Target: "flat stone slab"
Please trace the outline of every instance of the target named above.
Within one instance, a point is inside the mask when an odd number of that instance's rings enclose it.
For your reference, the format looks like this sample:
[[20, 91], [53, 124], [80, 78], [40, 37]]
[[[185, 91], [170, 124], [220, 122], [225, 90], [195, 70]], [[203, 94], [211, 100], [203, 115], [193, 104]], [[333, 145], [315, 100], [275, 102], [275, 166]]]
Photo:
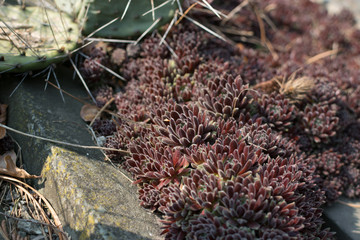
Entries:
[[337, 232], [337, 239], [346, 240], [356, 240], [360, 239], [360, 200], [352, 200], [345, 198], [340, 198], [338, 201], [329, 206], [325, 208], [324, 214], [326, 218], [328, 224], [333, 230]]
[[61, 217], [61, 221], [68, 225], [63, 229], [72, 236], [77, 236], [75, 239], [159, 239], [159, 235], [160, 227], [155, 216], [151, 213], [139, 207], [139, 202], [137, 198], [136, 189], [127, 178], [120, 174], [119, 170], [104, 162], [93, 160], [62, 148], [56, 147], [52, 147], [50, 156], [48, 157], [43, 169], [42, 175], [45, 179], [42, 192], [50, 201]]
[[[140, 206], [136, 187], [121, 171], [104, 161], [104, 156], [99, 150], [83, 149], [59, 145], [9, 132], [22, 149], [23, 166], [30, 174], [43, 175], [43, 180], [33, 180], [32, 183], [51, 203], [59, 216], [65, 231], [74, 239], [124, 239], [128, 240], [147, 239], [161, 239], [159, 219], [153, 214]], [[95, 146], [92, 136], [86, 124], [80, 117], [80, 110], [83, 104], [66, 95], [64, 103], [58, 90], [50, 86], [44, 92], [46, 73], [45, 76], [26, 79], [9, 99], [10, 94], [22, 78], [13, 75], [9, 77], [1, 76], [0, 83], [0, 102], [9, 104], [8, 113], [8, 126], [26, 133], [75, 144]], [[71, 68], [61, 67], [56, 72], [62, 88], [76, 97], [84, 99], [88, 97], [84, 88], [78, 80], [73, 81]]]

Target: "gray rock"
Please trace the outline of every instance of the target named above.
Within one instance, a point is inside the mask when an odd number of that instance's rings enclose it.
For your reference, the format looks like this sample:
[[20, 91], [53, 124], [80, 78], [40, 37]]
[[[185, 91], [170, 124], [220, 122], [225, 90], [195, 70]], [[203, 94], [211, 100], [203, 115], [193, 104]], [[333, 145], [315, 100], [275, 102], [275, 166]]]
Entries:
[[337, 239], [346, 240], [356, 240], [360, 239], [360, 200], [352, 200], [345, 198], [340, 198], [340, 200], [325, 208], [324, 212], [324, 216], [328, 225], [330, 226], [333, 231], [336, 231], [336, 235]]
[[[137, 197], [137, 189], [121, 171], [105, 162], [102, 154], [99, 150], [81, 149], [67, 146], [59, 147], [52, 143], [24, 136], [9, 132], [22, 148], [22, 156], [24, 168], [31, 174], [42, 175], [44, 179], [32, 182], [51, 203], [59, 216], [65, 230], [74, 239], [160, 239], [160, 227], [157, 217], [140, 206]], [[11, 98], [7, 97], [21, 80], [13, 76], [9, 77], [0, 76], [0, 102], [9, 104], [8, 113], [8, 126], [24, 132], [52, 139], [83, 145], [90, 145], [94, 146], [94, 142], [85, 122], [80, 118], [80, 110], [83, 105], [72, 98], [65, 95], [65, 103], [63, 102], [58, 90], [50, 86], [44, 91], [45, 77], [31, 78], [25, 80]], [[79, 98], [86, 98], [87, 94], [79, 81], [72, 81], [72, 70], [64, 67], [56, 70], [62, 88]]]
[[[62, 148], [52, 147], [52, 154], [48, 157], [43, 169], [42, 175], [45, 179], [43, 192], [48, 198], [62, 218], [62, 222], [66, 223], [65, 231], [70, 233], [72, 236], [77, 235], [77, 239], [152, 239], [159, 238], [159, 233], [160, 227], [155, 216], [140, 207], [136, 192], [136, 187], [116, 169], [110, 165], [100, 161], [93, 160]], [[77, 234], [71, 234], [73, 230]]]

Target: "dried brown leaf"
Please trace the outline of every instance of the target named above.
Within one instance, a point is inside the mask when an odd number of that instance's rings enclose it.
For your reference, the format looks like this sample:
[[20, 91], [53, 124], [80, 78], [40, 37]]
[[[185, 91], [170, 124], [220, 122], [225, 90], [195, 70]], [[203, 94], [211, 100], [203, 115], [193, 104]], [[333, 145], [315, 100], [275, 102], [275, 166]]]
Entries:
[[[5, 124], [6, 120], [6, 113], [7, 105], [5, 104], [0, 104], [0, 122], [1, 124]], [[2, 139], [6, 134], [6, 130], [2, 127], [0, 127], [0, 139]]]
[[0, 139], [4, 138], [6, 134], [6, 129], [2, 127], [0, 127]]
[[91, 122], [96, 116], [99, 110], [98, 109], [96, 106], [88, 104], [86, 104], [81, 108], [80, 115], [83, 120], [87, 122]]
[[0, 104], [0, 123], [5, 124], [6, 118], [6, 110], [8, 105], [4, 104]]
[[307, 94], [311, 94], [310, 93], [314, 86], [314, 81], [312, 78], [305, 76], [297, 78], [295, 74], [292, 74], [288, 79], [277, 76], [267, 81], [256, 84], [253, 88], [255, 90], [261, 90], [268, 94], [275, 92], [282, 94], [292, 102], [292, 103], [299, 102], [306, 98]]
[[271, 93], [279, 90], [279, 86], [277, 82], [280, 77], [277, 76], [267, 81], [259, 83], [254, 86], [253, 87], [254, 90], [261, 90], [266, 93], [269, 94]]
[[24, 170], [25, 169], [21, 169], [16, 166], [16, 153], [13, 151], [9, 151], [2, 155], [0, 155], [0, 174], [3, 174], [15, 177], [22, 178], [38, 178], [41, 176], [31, 175]]
[[279, 92], [289, 98], [294, 102], [299, 102], [306, 98], [306, 95], [310, 93], [314, 86], [314, 80], [311, 78], [306, 76], [302, 76], [304, 77], [296, 78], [294, 77], [289, 79], [289, 80], [281, 84], [280, 83], [280, 87]]

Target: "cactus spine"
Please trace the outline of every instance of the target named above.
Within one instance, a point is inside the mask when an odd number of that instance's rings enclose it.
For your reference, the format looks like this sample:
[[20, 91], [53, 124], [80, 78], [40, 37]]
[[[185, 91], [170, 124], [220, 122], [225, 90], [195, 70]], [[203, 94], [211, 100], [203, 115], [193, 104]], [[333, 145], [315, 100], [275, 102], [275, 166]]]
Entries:
[[[81, 36], [80, 30], [81, 26], [84, 21], [83, 31], [83, 35], [88, 35], [112, 20], [117, 19], [112, 24], [96, 32], [95, 37], [112, 38], [130, 38], [140, 35], [154, 23], [154, 16], [158, 26], [165, 23], [170, 20], [173, 16], [177, 7], [175, 1], [154, 0], [154, 14], [150, 13], [143, 15], [146, 12], [150, 11], [152, 7], [150, 0], [114, 0], [110, 1], [104, 0], [53, 0], [53, 2], [48, 3], [46, 7], [42, 4], [37, 3], [38, 6], [24, 6], [17, 4], [4, 4], [0, 9], [0, 74], [4, 72], [24, 72], [41, 69], [53, 63], [57, 63], [64, 60], [71, 51], [75, 49]], [[128, 6], [125, 17], [121, 19], [124, 14], [127, 4]]]

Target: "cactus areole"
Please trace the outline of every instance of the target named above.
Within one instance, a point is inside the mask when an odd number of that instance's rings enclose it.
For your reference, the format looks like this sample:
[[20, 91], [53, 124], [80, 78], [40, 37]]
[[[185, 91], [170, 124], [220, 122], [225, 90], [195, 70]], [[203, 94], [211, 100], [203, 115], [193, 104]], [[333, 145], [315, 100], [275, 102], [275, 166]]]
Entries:
[[69, 16], [43, 8], [37, 7], [27, 7], [23, 10], [18, 6], [2, 6], [0, 12], [0, 72], [23, 72], [41, 69], [53, 63], [61, 62], [66, 57], [68, 52], [75, 49], [79, 35], [79, 29], [77, 24], [73, 22]]
[[[1, 6], [0, 13], [0, 74], [3, 72], [24, 72], [42, 69], [51, 64], [63, 61], [69, 55], [67, 54], [76, 48], [78, 41], [81, 36], [80, 29], [84, 30], [81, 35], [86, 36], [90, 34], [94, 37], [111, 38], [132, 38], [140, 35], [152, 26], [154, 28], [162, 25], [171, 20], [178, 6], [170, 1], [166, 2], [162, 0], [154, 0], [154, 8], [152, 8], [151, 1], [139, 0], [128, 1], [128, 0], [107, 1], [99, 0], [73, 0], [69, 1], [55, 0], [56, 7], [49, 9], [42, 6], [30, 6], [23, 8], [19, 5], [7, 5]], [[153, 26], [154, 20], [158, 23]], [[90, 8], [86, 11], [88, 5]]]

